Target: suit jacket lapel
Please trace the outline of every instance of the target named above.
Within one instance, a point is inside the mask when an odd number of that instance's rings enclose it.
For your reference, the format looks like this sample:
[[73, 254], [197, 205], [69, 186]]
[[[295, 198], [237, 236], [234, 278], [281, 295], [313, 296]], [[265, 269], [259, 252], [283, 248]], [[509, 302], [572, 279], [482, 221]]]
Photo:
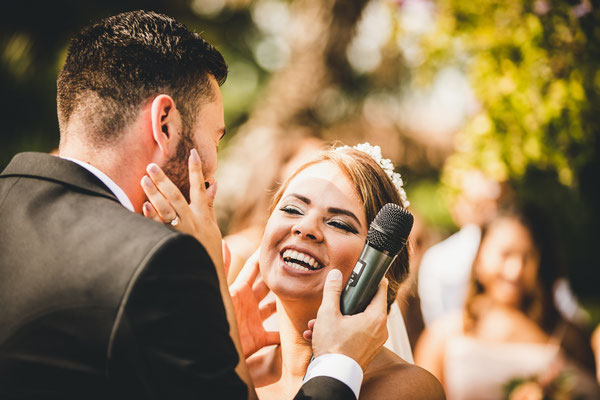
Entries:
[[0, 178], [9, 176], [16, 177], [31, 177], [63, 183], [72, 186], [77, 190], [81, 190], [119, 202], [117, 198], [103, 182], [90, 172], [76, 163], [57, 157], [42, 153], [26, 152], [15, 155], [0, 177]]

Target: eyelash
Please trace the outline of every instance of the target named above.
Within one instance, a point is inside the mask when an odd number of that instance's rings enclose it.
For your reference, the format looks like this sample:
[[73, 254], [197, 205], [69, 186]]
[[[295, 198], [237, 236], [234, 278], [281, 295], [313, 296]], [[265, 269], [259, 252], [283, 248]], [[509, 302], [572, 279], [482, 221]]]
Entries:
[[[357, 233], [356, 229], [350, 225], [340, 221], [334, 220], [328, 222], [329, 225], [347, 232], [352, 233]], [[290, 206], [284, 206], [279, 210], [285, 213], [295, 215], [304, 215], [298, 208]]]
[[330, 221], [329, 223], [330, 225], [343, 230], [350, 233], [357, 233], [357, 231], [351, 226], [345, 223], [338, 221]]
[[280, 211], [282, 211], [289, 214], [300, 215], [302, 215], [302, 213], [298, 208], [289, 206], [284, 206], [280, 208]]

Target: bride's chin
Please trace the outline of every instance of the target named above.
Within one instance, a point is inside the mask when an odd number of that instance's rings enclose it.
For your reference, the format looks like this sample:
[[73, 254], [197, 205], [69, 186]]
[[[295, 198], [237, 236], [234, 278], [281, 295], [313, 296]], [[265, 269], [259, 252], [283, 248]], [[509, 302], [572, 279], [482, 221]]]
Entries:
[[315, 299], [320, 303], [322, 296], [326, 272], [324, 269], [314, 271], [300, 272], [293, 270], [280, 259], [275, 262], [271, 263], [269, 267], [262, 270], [264, 282], [278, 298], [290, 301], [299, 301], [297, 300], [307, 301]]
[[302, 301], [309, 304], [312, 300], [320, 302], [322, 298], [323, 289], [321, 288], [312, 287], [306, 288], [298, 287], [297, 283], [291, 282], [278, 282], [268, 286], [272, 289], [271, 290], [280, 300], [293, 302]]

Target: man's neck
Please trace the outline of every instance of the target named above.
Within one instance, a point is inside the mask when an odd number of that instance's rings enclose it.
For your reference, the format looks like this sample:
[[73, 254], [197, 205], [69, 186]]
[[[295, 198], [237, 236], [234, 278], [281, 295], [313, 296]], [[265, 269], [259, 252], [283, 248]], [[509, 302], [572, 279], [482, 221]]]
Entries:
[[123, 190], [133, 205], [135, 212], [141, 213], [143, 203], [146, 197], [140, 185], [140, 181], [145, 172], [146, 163], [142, 162], [135, 163], [135, 157], [129, 157], [125, 158], [116, 152], [110, 149], [98, 150], [92, 152], [66, 146], [59, 150], [59, 156], [65, 158], [72, 158], [87, 163], [98, 169], [108, 176], [111, 180]]

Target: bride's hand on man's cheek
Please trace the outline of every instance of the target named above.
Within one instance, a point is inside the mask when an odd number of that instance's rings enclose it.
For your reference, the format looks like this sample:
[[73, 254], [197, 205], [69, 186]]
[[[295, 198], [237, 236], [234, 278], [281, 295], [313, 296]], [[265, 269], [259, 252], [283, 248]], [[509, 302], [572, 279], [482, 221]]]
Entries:
[[141, 185], [148, 199], [143, 205], [143, 213], [146, 217], [162, 223], [169, 224], [184, 233], [194, 236], [205, 248], [215, 263], [223, 264], [223, 253], [222, 236], [218, 226], [213, 206], [216, 193], [216, 182], [206, 189], [201, 163], [197, 151], [192, 149], [188, 163], [190, 186], [190, 203], [188, 204], [185, 198], [177, 186], [169, 179], [158, 165], [152, 163], [147, 166], [147, 174], [141, 179]]

